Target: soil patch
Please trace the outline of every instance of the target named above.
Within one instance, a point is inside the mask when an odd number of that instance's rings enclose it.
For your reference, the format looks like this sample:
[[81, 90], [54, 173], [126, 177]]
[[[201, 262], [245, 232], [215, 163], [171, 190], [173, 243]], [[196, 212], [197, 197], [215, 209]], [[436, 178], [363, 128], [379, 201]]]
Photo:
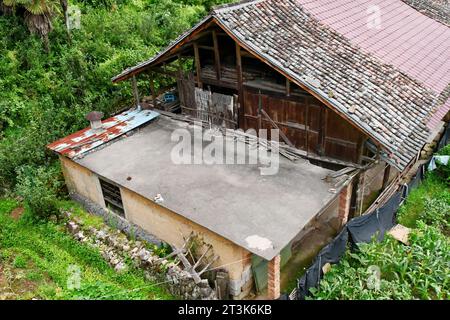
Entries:
[[18, 220], [23, 215], [24, 211], [24, 207], [22, 206], [21, 206], [17, 208], [12, 211], [10, 215], [14, 220]]

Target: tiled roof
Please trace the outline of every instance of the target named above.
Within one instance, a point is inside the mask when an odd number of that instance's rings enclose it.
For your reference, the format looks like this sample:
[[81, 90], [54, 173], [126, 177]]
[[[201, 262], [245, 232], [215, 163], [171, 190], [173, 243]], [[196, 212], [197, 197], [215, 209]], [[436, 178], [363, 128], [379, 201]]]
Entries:
[[429, 17], [446, 25], [450, 26], [450, 0], [401, 0], [408, 4]]
[[[319, 0], [255, 0], [217, 7], [208, 19], [213, 19], [245, 48], [316, 95], [383, 146], [386, 160], [401, 170], [417, 155], [433, 128], [442, 118], [450, 108], [450, 28], [428, 18], [399, 0], [341, 0], [337, 1]], [[373, 6], [378, 6], [381, 13], [381, 26], [376, 26], [374, 31], [368, 27], [368, 15], [373, 14]], [[158, 62], [160, 55], [139, 67], [142, 68]], [[180, 37], [175, 44], [184, 39]]]

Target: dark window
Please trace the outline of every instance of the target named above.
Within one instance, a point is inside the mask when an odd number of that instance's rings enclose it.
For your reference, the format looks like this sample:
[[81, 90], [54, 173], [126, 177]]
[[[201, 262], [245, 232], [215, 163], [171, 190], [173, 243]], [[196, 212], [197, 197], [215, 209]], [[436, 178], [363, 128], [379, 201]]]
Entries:
[[120, 188], [113, 184], [104, 180], [100, 179], [100, 183], [103, 195], [105, 201], [106, 207], [115, 213], [121, 216], [125, 216], [124, 211], [124, 209], [121, 196]]

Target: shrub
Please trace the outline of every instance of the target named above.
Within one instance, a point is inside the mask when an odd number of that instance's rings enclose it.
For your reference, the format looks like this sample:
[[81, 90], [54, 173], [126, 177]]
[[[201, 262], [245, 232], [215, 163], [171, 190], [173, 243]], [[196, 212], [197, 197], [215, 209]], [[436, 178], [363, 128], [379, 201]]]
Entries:
[[33, 217], [33, 218], [42, 219], [48, 218], [53, 215], [59, 216], [58, 201], [58, 191], [62, 184], [58, 167], [49, 167], [51, 168], [24, 166], [18, 173], [18, 183], [15, 191], [23, 198], [25, 203]]
[[425, 208], [420, 218], [424, 222], [429, 225], [439, 228], [443, 230], [450, 230], [450, 195], [448, 192], [447, 194], [443, 194], [439, 197], [425, 199]]

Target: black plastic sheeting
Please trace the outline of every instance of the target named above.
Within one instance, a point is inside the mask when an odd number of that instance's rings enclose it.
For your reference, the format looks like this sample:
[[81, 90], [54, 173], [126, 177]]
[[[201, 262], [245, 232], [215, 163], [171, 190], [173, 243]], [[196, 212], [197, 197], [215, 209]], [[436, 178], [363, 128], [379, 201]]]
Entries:
[[338, 263], [346, 251], [349, 235], [345, 227], [338, 236], [328, 245], [321, 250], [319, 254], [314, 261], [312, 266], [308, 269], [302, 278], [298, 282], [297, 300], [304, 300], [310, 289], [317, 287], [318, 284], [323, 275], [323, 266], [328, 263], [333, 264]]
[[[382, 207], [371, 213], [351, 220], [334, 240], [320, 251], [310, 268], [306, 272], [298, 281], [297, 288], [296, 300], [304, 300], [309, 293], [311, 288], [317, 288], [323, 275], [323, 268], [326, 263], [337, 264], [341, 260], [347, 249], [349, 243], [352, 249], [357, 249], [357, 243], [370, 243], [375, 238], [379, 241], [383, 240], [386, 233], [396, 225], [396, 216], [399, 208], [409, 194], [411, 190], [417, 188], [425, 177], [425, 172], [429, 162], [420, 167], [417, 173], [408, 185], [403, 185], [398, 192], [393, 195]], [[450, 126], [448, 126], [439, 144], [438, 149], [439, 150], [446, 146], [450, 138]], [[288, 299], [285, 295], [283, 299]]]

